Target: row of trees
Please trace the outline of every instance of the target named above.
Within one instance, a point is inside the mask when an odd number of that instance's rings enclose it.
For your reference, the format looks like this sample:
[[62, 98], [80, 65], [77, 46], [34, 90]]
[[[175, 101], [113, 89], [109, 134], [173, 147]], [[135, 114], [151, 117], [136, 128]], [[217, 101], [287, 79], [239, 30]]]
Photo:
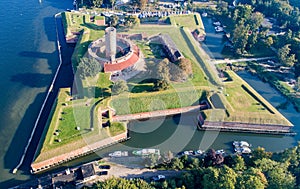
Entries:
[[279, 153], [266, 152], [263, 148], [259, 147], [253, 150], [253, 152], [250, 156], [230, 155], [222, 156], [223, 160], [221, 163], [206, 163], [213, 161], [216, 157], [215, 151], [212, 149], [208, 150], [205, 156], [197, 157], [190, 157], [186, 155], [179, 157], [181, 158], [175, 157], [170, 160], [166, 157], [162, 157], [166, 162], [160, 165], [155, 167], [161, 169], [182, 170], [182, 176], [170, 177], [164, 182], [148, 182], [148, 183], [141, 179], [128, 180], [117, 178], [113, 178], [109, 179], [104, 182], [96, 182], [92, 188], [124, 188], [126, 185], [126, 188], [189, 188], [194, 189], [198, 188], [209, 189], [217, 189], [221, 188], [228, 189], [247, 189], [252, 188], [261, 189], [268, 188], [273, 189], [278, 188], [287, 189], [300, 188], [300, 144], [294, 147]]
[[[300, 42], [300, 12], [298, 7], [291, 6], [288, 1], [272, 0], [241, 0], [239, 4], [234, 7], [230, 8], [231, 1], [226, 0], [217, 2], [217, 10], [216, 12], [218, 16], [230, 25], [234, 26], [231, 31], [231, 37], [233, 44], [235, 54], [241, 55], [255, 48], [258, 48], [263, 45], [269, 48], [276, 49], [279, 62], [287, 66], [295, 66], [296, 70], [295, 73], [297, 77], [300, 73], [300, 64], [298, 60], [300, 57], [300, 52], [299, 48]], [[269, 28], [266, 26], [262, 27], [262, 23], [265, 17], [270, 17], [274, 18], [279, 26], [286, 33], [283, 35], [268, 35]]]

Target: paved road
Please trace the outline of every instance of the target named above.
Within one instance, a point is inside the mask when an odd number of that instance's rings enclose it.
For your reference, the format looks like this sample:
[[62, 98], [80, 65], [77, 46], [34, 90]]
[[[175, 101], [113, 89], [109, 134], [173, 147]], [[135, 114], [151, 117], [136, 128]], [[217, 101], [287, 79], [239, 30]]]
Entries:
[[211, 63], [214, 64], [232, 63], [241, 62], [253, 61], [268, 60], [273, 58], [275, 57], [263, 57], [259, 58], [247, 58], [235, 59], [231, 59], [215, 60], [211, 60]]

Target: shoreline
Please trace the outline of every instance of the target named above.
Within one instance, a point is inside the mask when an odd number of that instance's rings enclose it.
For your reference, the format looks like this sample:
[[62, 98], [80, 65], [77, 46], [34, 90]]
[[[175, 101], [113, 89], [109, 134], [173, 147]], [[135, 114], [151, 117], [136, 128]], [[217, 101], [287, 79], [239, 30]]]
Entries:
[[129, 139], [127, 130], [127, 128], [125, 132], [115, 136], [104, 139], [95, 143], [86, 145], [86, 146], [70, 152], [56, 156], [46, 160], [40, 162], [34, 163], [31, 164], [31, 169], [32, 167], [31, 173], [34, 174], [45, 171], [48, 169], [59, 165], [75, 159], [92, 153], [96, 151], [107, 147], [117, 143], [125, 141]]

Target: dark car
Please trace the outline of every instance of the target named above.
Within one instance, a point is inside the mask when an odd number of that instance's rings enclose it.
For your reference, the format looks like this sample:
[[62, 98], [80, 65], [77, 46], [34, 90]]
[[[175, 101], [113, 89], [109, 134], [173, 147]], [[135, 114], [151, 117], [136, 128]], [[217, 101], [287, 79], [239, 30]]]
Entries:
[[100, 165], [99, 168], [102, 169], [110, 169], [111, 168], [110, 165]]
[[107, 175], [108, 173], [108, 171], [102, 171], [97, 174], [99, 175]]

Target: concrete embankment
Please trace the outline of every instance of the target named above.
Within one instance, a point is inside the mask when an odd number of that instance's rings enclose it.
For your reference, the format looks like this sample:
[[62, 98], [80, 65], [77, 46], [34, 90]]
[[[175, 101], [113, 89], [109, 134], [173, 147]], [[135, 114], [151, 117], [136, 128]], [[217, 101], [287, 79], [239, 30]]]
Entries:
[[269, 124], [253, 124], [249, 123], [231, 122], [218, 122], [204, 121], [203, 125], [199, 125], [198, 128], [200, 130], [215, 130], [219, 131], [238, 132], [257, 133], [270, 134], [289, 135], [294, 135], [295, 133], [291, 131], [292, 126], [288, 126]]
[[83, 156], [90, 154], [97, 150], [99, 150], [117, 143], [124, 141], [128, 139], [128, 135], [127, 131], [123, 133], [112, 137], [107, 138], [97, 142], [90, 144], [87, 145], [83, 147], [70, 152], [59, 155], [40, 162], [32, 163], [31, 166], [32, 170], [30, 171], [34, 174], [40, 172], [69, 161], [77, 158]]
[[146, 112], [133, 114], [121, 115], [116, 115], [112, 117], [112, 120], [115, 121], [126, 121], [142, 119], [146, 119], [150, 118], [159, 117], [170, 116], [180, 114], [182, 113], [193, 112], [197, 110], [200, 110], [200, 106], [202, 105], [199, 105], [195, 106], [191, 106], [179, 108], [163, 110], [159, 110], [150, 112]]

